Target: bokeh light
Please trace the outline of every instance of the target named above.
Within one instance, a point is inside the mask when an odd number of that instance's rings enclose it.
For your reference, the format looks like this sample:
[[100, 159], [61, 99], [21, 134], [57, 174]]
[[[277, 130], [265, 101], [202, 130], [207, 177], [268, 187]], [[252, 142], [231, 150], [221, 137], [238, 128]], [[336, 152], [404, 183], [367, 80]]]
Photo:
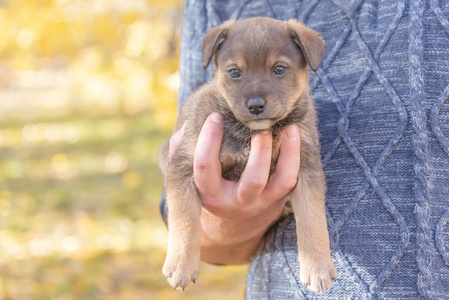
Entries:
[[178, 70], [182, 9], [181, 0], [5, 0], [0, 2], [0, 26], [2, 33], [0, 46], [0, 299], [242, 299], [246, 267], [218, 267], [201, 264], [202, 274], [195, 287], [184, 293], [174, 292], [165, 281], [161, 273], [167, 242], [167, 230], [159, 215], [158, 203], [163, 184], [157, 161], [158, 146], [170, 135], [176, 118], [176, 94], [180, 83]]

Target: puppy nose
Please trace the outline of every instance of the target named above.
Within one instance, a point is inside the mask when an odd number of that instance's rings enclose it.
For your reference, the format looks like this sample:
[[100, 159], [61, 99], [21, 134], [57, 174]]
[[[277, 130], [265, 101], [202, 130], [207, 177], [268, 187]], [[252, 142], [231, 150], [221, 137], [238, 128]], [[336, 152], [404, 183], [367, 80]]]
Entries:
[[259, 98], [253, 98], [249, 100], [248, 99], [247, 106], [251, 114], [259, 115], [260, 114], [264, 111], [265, 107], [265, 102], [263, 99]]

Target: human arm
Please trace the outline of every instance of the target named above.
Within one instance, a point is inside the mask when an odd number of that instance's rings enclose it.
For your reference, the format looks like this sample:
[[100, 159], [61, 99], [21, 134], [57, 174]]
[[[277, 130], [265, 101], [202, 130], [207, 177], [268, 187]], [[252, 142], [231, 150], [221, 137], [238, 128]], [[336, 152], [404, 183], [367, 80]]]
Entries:
[[[284, 206], [286, 196], [296, 183], [299, 167], [299, 152], [300, 146], [299, 131], [296, 125], [289, 126], [285, 129], [276, 171], [268, 181], [271, 158], [272, 140], [272, 133], [260, 133], [253, 135], [251, 143], [251, 150], [246, 168], [238, 182], [234, 182], [223, 179], [221, 175], [221, 165], [218, 158], [223, 134], [221, 116], [217, 113], [213, 113], [206, 121], [200, 134], [194, 156], [194, 176], [203, 204], [201, 219], [202, 234], [201, 239], [201, 259], [207, 262], [217, 264], [243, 264], [248, 263], [259, 247], [266, 231], [278, 218]], [[171, 137], [169, 154], [175, 149], [181, 138], [182, 130]]]

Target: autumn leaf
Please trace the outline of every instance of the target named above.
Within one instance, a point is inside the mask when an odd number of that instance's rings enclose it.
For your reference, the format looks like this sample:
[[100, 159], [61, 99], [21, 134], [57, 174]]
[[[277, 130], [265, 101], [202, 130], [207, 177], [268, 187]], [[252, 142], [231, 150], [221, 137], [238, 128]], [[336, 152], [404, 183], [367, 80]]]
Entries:
[[4, 0], [0, 6], [0, 25], [2, 32], [0, 47], [0, 260], [2, 274], [0, 281], [0, 299], [242, 299], [246, 267], [218, 267], [202, 264], [200, 277], [196, 286], [183, 293], [175, 291], [165, 282], [161, 270], [165, 257], [168, 230], [160, 217], [158, 206], [163, 184], [157, 161], [158, 147], [170, 134], [176, 119], [176, 101], [179, 84], [179, 51], [182, 4], [180, 0], [144, 0], [122, 1], [100, 0]]

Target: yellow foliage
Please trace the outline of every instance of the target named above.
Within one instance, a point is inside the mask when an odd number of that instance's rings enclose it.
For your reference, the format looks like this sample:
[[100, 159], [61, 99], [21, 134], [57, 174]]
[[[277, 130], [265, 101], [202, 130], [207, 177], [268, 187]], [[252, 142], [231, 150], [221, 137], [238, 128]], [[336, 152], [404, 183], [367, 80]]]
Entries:
[[0, 45], [0, 263], [3, 272], [0, 281], [0, 299], [241, 299], [246, 267], [218, 267], [201, 264], [202, 275], [195, 286], [184, 293], [173, 291], [165, 281], [161, 272], [167, 244], [167, 229], [160, 216], [158, 205], [163, 183], [157, 164], [157, 148], [169, 135], [176, 119], [176, 96], [179, 85], [179, 49], [182, 0], [3, 0], [0, 9], [0, 26], [2, 33]]

